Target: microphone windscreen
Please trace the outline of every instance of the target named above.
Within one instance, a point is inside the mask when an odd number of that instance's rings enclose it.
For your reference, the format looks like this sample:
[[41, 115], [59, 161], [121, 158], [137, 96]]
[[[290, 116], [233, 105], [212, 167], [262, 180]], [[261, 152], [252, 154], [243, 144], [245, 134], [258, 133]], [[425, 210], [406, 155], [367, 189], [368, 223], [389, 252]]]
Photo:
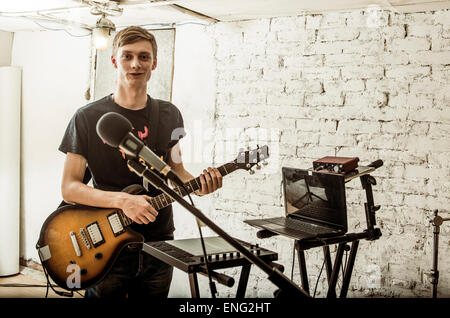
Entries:
[[107, 144], [112, 147], [117, 148], [122, 140], [128, 132], [132, 131], [132, 125], [130, 121], [126, 118], [118, 113], [112, 112], [108, 112], [101, 117], [98, 121], [96, 127], [97, 133], [102, 140]]

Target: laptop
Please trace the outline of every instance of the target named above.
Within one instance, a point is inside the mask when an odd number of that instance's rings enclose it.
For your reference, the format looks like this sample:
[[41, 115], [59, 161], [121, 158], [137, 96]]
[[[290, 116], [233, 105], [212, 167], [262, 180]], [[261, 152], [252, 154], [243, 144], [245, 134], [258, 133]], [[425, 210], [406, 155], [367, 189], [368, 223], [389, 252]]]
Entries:
[[310, 170], [283, 167], [282, 170], [284, 202], [285, 208], [285, 217], [280, 217], [255, 220], [245, 220], [244, 222], [255, 227], [267, 230], [299, 240], [311, 238], [317, 238], [335, 236], [341, 235], [347, 233], [347, 216], [344, 175], [339, 174], [314, 172]]

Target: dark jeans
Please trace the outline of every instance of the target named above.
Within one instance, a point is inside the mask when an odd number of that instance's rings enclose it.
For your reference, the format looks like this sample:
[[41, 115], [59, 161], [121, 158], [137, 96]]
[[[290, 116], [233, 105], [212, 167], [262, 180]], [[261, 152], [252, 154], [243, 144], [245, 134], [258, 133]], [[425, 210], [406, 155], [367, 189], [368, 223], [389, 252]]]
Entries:
[[88, 298], [148, 298], [167, 298], [172, 278], [173, 267], [146, 253], [139, 248], [131, 248], [125, 247], [119, 255], [115, 263], [105, 278], [98, 284], [93, 287], [86, 290], [85, 297]]

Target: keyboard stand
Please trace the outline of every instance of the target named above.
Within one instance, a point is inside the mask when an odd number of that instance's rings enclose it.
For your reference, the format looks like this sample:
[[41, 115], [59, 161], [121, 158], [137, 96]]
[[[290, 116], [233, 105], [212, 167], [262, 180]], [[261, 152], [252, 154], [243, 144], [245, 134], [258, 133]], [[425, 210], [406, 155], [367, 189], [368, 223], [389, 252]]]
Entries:
[[[345, 183], [359, 177], [363, 188], [365, 190], [367, 202], [364, 202], [367, 227], [363, 232], [357, 233], [348, 233], [344, 235], [326, 238], [314, 239], [295, 240], [294, 246], [297, 253], [299, 263], [301, 286], [305, 292], [310, 293], [306, 264], [306, 260], [304, 251], [313, 248], [322, 247], [324, 255], [324, 259], [328, 283], [328, 287], [327, 298], [337, 298], [336, 288], [343, 257], [345, 251], [350, 251], [346, 266], [345, 265], [341, 289], [339, 296], [341, 298], [346, 298], [359, 244], [360, 239], [375, 240], [381, 237], [381, 230], [375, 227], [376, 224], [375, 213], [380, 207], [374, 205], [372, 185], [376, 185], [376, 179], [369, 174], [376, 169], [372, 167], [360, 167], [356, 170], [345, 175]], [[337, 249], [334, 264], [332, 264], [329, 245], [337, 244]], [[261, 238], [268, 237], [278, 234], [265, 230], [260, 230], [256, 235]]]
[[[170, 265], [175, 267], [188, 274], [191, 294], [192, 298], [200, 298], [200, 292], [197, 273], [208, 277], [203, 254], [198, 252], [200, 244], [200, 238], [191, 239], [148, 242], [143, 243], [143, 251]], [[208, 254], [208, 264], [211, 271], [211, 278], [215, 281], [228, 287], [233, 287], [235, 280], [231, 277], [215, 270], [235, 267], [242, 267], [236, 294], [236, 298], [244, 298], [251, 268], [252, 263], [247, 260], [243, 255], [234, 250], [230, 250], [228, 245], [224, 245], [225, 241], [219, 237], [205, 237], [204, 240], [207, 251], [211, 250]], [[261, 247], [239, 240], [240, 243], [255, 255], [257, 255], [261, 260], [283, 272], [285, 267], [274, 262], [278, 257], [277, 253]]]

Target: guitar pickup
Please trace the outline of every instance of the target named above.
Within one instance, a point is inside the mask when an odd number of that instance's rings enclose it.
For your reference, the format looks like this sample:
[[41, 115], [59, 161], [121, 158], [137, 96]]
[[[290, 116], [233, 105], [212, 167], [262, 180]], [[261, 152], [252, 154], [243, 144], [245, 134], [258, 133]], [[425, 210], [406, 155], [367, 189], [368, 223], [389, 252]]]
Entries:
[[116, 212], [114, 212], [109, 215], [108, 216], [108, 220], [111, 227], [113, 233], [115, 237], [125, 232], [125, 230], [122, 223], [119, 214]]
[[97, 222], [96, 222], [89, 224], [86, 228], [90, 238], [95, 248], [104, 243], [105, 241], [102, 234], [99, 226]]

